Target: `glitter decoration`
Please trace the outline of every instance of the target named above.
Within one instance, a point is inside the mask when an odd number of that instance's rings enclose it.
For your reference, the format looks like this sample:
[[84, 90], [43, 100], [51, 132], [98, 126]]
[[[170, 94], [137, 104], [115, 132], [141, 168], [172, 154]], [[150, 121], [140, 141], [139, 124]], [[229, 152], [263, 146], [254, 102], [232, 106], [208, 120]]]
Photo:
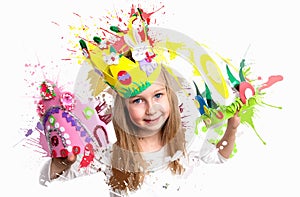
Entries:
[[75, 105], [75, 100], [74, 95], [69, 92], [65, 92], [61, 94], [60, 102], [62, 106], [62, 107], [68, 111], [70, 111], [74, 109]]
[[40, 117], [44, 115], [45, 113], [45, 107], [42, 100], [40, 100], [37, 105], [37, 109], [36, 109], [38, 114]]
[[42, 98], [46, 100], [51, 99], [56, 96], [55, 92], [54, 91], [53, 85], [50, 83], [46, 81], [44, 81], [40, 86], [40, 93], [42, 97]]
[[83, 112], [86, 119], [89, 119], [93, 114], [94, 116], [95, 111], [94, 113], [94, 109], [93, 111], [90, 107], [86, 107]]

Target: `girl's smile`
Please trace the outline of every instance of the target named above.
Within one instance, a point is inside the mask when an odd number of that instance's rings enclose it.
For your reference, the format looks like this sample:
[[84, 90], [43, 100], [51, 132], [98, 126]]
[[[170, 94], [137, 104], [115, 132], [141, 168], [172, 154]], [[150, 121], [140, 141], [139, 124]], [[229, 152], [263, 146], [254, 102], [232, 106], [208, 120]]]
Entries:
[[153, 124], [157, 123], [160, 117], [152, 119], [145, 119], [145, 122], [149, 124]]

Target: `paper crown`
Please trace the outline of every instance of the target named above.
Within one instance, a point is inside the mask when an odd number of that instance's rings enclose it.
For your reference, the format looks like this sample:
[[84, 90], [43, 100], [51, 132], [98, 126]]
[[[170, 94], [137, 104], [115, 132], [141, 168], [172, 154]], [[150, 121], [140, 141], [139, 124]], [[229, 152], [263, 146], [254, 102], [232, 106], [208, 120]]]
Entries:
[[[120, 30], [117, 26], [112, 26], [109, 28], [117, 34], [118, 38], [112, 41], [104, 40], [99, 37], [94, 37], [92, 41], [87, 42], [83, 40], [79, 40], [84, 55], [87, 59], [87, 61], [93, 65], [96, 71], [104, 78], [105, 82], [118, 92], [117, 93], [126, 98], [137, 95], [148, 87], [156, 80], [159, 75], [163, 58], [160, 54], [161, 52], [153, 48], [151, 39], [148, 35], [148, 30], [147, 25], [140, 14], [141, 10], [139, 8], [137, 13], [132, 14], [129, 20], [128, 29], [126, 30]], [[139, 28], [135, 28], [135, 26], [139, 26]]]
[[[222, 67], [224, 67], [225, 61], [216, 54], [208, 49], [205, 45], [201, 45], [185, 35], [173, 30], [152, 27], [148, 26], [150, 19], [146, 17], [147, 13], [143, 13], [142, 9], [137, 8], [137, 12], [131, 12], [126, 30], [122, 30], [117, 26], [110, 26], [111, 32], [105, 29], [105, 39], [95, 36], [92, 40], [82, 39], [79, 42], [86, 61], [94, 67], [95, 71], [103, 77], [104, 81], [121, 95], [126, 98], [133, 96], [140, 93], [152, 84], [156, 80], [159, 75], [162, 64], [168, 66], [167, 62], [179, 55], [186, 60], [194, 67], [195, 73], [202, 76], [204, 80], [211, 90], [215, 101], [221, 104], [229, 105], [234, 101], [235, 95], [232, 93], [230, 85], [223, 75]], [[108, 39], [107, 32], [111, 33], [111, 38]]]
[[[86, 154], [88, 151], [90, 158], [93, 154], [94, 150], [100, 146], [105, 146], [109, 143], [106, 128], [107, 122], [100, 119], [92, 102], [87, 104], [82, 102], [69, 92], [62, 92], [53, 82], [46, 80], [40, 84], [40, 92], [42, 99], [38, 102], [37, 111], [41, 119], [41, 123], [44, 130], [44, 136], [40, 136], [40, 143], [49, 156], [54, 157], [66, 157], [71, 153], [76, 155], [79, 154]], [[87, 163], [86, 158], [83, 162]]]

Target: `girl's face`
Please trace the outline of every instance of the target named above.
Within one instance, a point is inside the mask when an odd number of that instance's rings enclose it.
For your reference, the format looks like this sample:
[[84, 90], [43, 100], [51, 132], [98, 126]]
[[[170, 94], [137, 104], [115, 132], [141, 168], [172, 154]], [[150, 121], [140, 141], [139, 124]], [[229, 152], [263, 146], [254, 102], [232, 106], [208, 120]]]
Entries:
[[128, 110], [130, 118], [135, 125], [140, 128], [140, 132], [147, 132], [142, 135], [150, 135], [154, 132], [159, 132], [169, 116], [170, 112], [170, 107], [167, 94], [165, 85], [163, 83], [155, 82], [143, 92], [133, 97], [126, 99], [126, 106]]

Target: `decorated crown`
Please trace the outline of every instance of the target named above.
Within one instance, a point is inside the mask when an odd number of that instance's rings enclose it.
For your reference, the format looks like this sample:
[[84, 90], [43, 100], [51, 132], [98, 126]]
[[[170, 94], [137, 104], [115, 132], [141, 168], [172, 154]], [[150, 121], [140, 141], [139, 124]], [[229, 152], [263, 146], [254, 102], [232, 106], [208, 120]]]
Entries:
[[[60, 90], [54, 82], [45, 79], [40, 86], [40, 91], [41, 99], [37, 105], [37, 112], [41, 119], [41, 124], [44, 131], [44, 136], [40, 136], [40, 144], [47, 153], [47, 156], [56, 157], [66, 157], [71, 153], [76, 155], [83, 154], [88, 150], [90, 157], [94, 151], [100, 146], [105, 146], [109, 143], [106, 128], [108, 121], [104, 119], [100, 119], [98, 115], [97, 108], [93, 102], [83, 103], [70, 92], [66, 91], [66, 92]], [[83, 161], [86, 168], [88, 161]], [[93, 158], [89, 161], [90, 163]]]
[[[94, 67], [96, 73], [103, 77], [105, 82], [120, 95], [126, 98], [137, 95], [148, 87], [156, 80], [160, 73], [162, 65], [170, 66], [167, 63], [178, 56], [180, 56], [185, 59], [194, 67], [195, 73], [202, 76], [211, 90], [214, 98], [219, 104], [229, 105], [233, 102], [235, 97], [227, 80], [224, 78], [222, 68], [225, 61], [217, 55], [212, 52], [205, 46], [196, 42], [185, 35], [175, 31], [162, 28], [149, 27], [150, 18], [145, 17], [150, 14], [144, 13], [142, 9], [138, 8], [136, 12], [132, 11], [131, 12], [127, 26], [127, 29], [123, 30], [117, 26], [110, 26], [111, 33], [105, 29], [105, 37], [101, 38], [95, 35], [92, 40], [86, 39], [82, 39], [79, 41], [85, 61]], [[220, 84], [215, 81], [221, 80]], [[109, 32], [110, 37], [107, 36], [107, 32]]]
[[92, 41], [85, 41], [82, 39], [79, 41], [84, 55], [89, 63], [91, 63], [99, 74], [104, 77], [105, 82], [118, 92], [117, 93], [126, 98], [137, 95], [151, 85], [157, 78], [160, 72], [162, 60], [162, 56], [160, 51], [153, 48], [153, 42], [148, 35], [148, 30], [147, 25], [141, 15], [142, 10], [138, 9], [138, 11], [130, 16], [127, 30], [122, 30], [116, 26], [111, 26], [110, 29], [117, 34], [117, 38], [113, 40], [108, 40], [95, 36]]

